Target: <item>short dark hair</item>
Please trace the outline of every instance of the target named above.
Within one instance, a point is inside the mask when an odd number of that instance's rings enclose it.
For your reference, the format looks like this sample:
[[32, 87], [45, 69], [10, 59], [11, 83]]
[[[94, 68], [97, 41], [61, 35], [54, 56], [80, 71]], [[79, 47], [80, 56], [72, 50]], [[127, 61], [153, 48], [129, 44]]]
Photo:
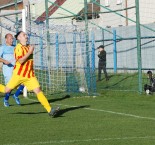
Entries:
[[14, 36], [16, 39], [16, 41], [21, 32], [24, 32], [22, 31], [18, 31], [20, 32], [16, 32], [18, 33]]
[[101, 45], [97, 48], [100, 49], [98, 48], [103, 48], [104, 50], [104, 45]]
[[148, 70], [150, 71], [147, 71], [147, 74], [152, 74], [152, 71]]

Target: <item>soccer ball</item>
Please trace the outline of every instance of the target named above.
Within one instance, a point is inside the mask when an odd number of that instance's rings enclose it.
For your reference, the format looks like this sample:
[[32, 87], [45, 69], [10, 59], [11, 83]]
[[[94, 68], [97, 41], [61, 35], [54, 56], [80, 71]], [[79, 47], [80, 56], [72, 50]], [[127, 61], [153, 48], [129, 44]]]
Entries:
[[151, 94], [150, 93], [149, 89], [147, 89], [146, 92], [147, 95]]
[[85, 92], [85, 88], [83, 87], [79, 87], [79, 92], [84, 93]]

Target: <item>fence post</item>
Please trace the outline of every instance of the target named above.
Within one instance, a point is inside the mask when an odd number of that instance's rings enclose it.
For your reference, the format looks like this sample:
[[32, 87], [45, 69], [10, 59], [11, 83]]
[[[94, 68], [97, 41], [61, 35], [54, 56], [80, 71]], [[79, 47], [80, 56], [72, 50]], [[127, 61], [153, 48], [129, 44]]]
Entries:
[[91, 40], [92, 38], [91, 43], [92, 50], [91, 59], [92, 68], [91, 72], [92, 71], [91, 76], [92, 84], [91, 82], [92, 87], [91, 87], [94, 93], [95, 91], [96, 93], [96, 80], [95, 67], [95, 42], [94, 33], [92, 30], [91, 36]]
[[55, 42], [56, 48], [56, 70], [58, 70], [59, 66], [59, 45], [58, 38], [58, 34], [57, 32], [55, 37], [56, 41], [56, 44]]
[[113, 29], [113, 52], [114, 66], [114, 73], [117, 73], [117, 52], [116, 39], [116, 31], [117, 30]]
[[73, 32], [73, 69], [75, 69], [76, 65], [76, 32]]
[[85, 24], [85, 40], [86, 46], [85, 44], [86, 48], [86, 78], [87, 82], [88, 94], [90, 90], [90, 59], [89, 54], [90, 56], [89, 49], [89, 39], [88, 24], [88, 5], [87, 0], [84, 0], [84, 10]]
[[136, 28], [137, 42], [137, 54], [138, 68], [138, 80], [139, 92], [142, 93], [142, 69], [141, 54], [141, 37], [140, 22], [139, 7], [139, 0], [135, 0], [136, 10]]

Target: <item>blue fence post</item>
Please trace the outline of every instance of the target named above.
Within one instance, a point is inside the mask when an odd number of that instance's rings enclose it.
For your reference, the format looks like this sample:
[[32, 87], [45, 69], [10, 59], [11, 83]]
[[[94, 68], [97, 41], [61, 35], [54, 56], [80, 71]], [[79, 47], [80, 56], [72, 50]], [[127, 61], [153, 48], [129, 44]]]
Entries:
[[73, 69], [75, 69], [76, 65], [76, 32], [74, 32], [73, 35]]
[[95, 50], [94, 37], [94, 33], [92, 31], [91, 35], [91, 39], [93, 40], [91, 40], [92, 54], [91, 60], [92, 62], [92, 70], [94, 73], [95, 69]]
[[40, 43], [40, 60], [41, 70], [43, 70], [43, 38], [41, 37], [39, 37]]
[[94, 33], [92, 30], [91, 37], [91, 42], [92, 52], [91, 57], [92, 71], [92, 77], [91, 75], [92, 81], [91, 83], [93, 92], [94, 94], [96, 91], [96, 80], [95, 67], [95, 38]]
[[114, 73], [118, 72], [117, 71], [117, 52], [116, 39], [116, 31], [117, 30], [113, 29], [113, 52], [114, 66]]
[[56, 41], [56, 44], [55, 42], [56, 48], [56, 68], [58, 71], [59, 65], [59, 45], [58, 34], [57, 32], [55, 37]]

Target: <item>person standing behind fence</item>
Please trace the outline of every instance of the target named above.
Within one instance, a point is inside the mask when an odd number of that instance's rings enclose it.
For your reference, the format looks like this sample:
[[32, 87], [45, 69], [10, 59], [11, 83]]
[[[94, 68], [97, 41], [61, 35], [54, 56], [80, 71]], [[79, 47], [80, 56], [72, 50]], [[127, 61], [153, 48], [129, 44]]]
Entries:
[[[14, 55], [14, 53], [13, 38], [12, 34], [9, 33], [5, 35], [5, 44], [0, 47], [0, 62], [4, 63], [3, 64], [2, 68], [4, 79], [5, 84], [7, 84], [11, 78], [14, 67], [15, 62]], [[18, 97], [22, 91], [24, 87], [23, 85], [20, 85], [17, 90], [13, 96], [13, 97], [18, 105], [20, 105], [20, 101]], [[6, 93], [3, 102], [4, 100], [4, 105], [5, 107], [9, 107], [9, 99], [10, 93]]]
[[98, 48], [98, 55], [99, 59], [98, 66], [98, 81], [101, 81], [101, 72], [103, 69], [105, 76], [107, 82], [109, 80], [108, 75], [106, 69], [106, 51], [104, 50], [104, 46], [102, 45], [101, 44]]

